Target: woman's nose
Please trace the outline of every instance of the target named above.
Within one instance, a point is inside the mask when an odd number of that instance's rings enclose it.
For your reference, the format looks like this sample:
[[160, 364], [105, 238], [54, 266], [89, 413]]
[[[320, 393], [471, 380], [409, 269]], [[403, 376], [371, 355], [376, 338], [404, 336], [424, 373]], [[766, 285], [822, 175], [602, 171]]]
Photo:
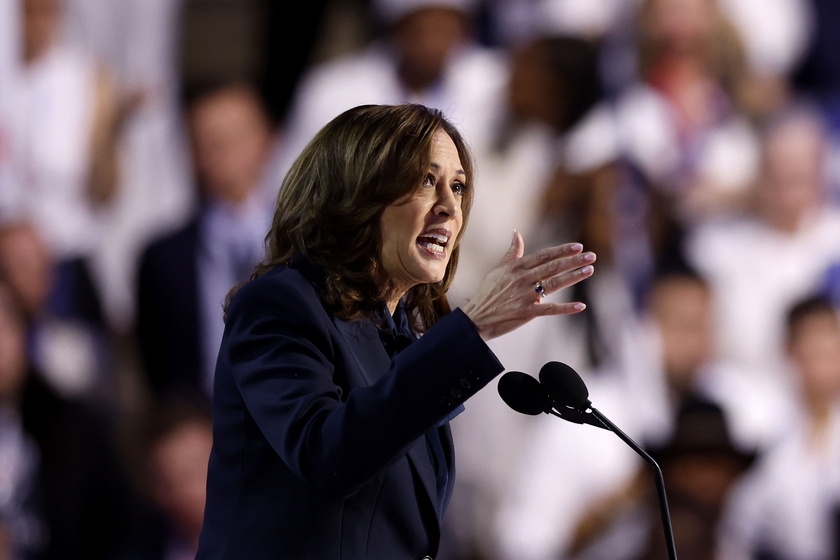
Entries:
[[448, 187], [440, 191], [434, 210], [437, 215], [444, 215], [452, 217], [456, 216], [459, 211], [460, 213], [460, 198]]

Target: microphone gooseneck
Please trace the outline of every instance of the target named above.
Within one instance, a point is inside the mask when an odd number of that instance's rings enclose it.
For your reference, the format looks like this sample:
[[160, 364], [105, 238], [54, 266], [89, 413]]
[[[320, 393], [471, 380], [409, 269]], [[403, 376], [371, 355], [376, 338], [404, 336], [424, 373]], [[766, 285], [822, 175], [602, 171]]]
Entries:
[[499, 392], [505, 402], [516, 411], [532, 415], [547, 412], [574, 423], [585, 423], [612, 431], [646, 461], [654, 471], [661, 518], [669, 560], [677, 560], [677, 556], [663, 476], [661, 468], [650, 455], [591, 404], [587, 387], [577, 372], [568, 365], [558, 362], [549, 362], [540, 369], [538, 382], [535, 378], [521, 372], [510, 372], [500, 379]]
[[621, 439], [626, 443], [649, 464], [654, 471], [657, 496], [659, 504], [660, 514], [669, 560], [677, 560], [676, 550], [666, 493], [663, 474], [660, 467], [656, 461], [635, 442], [599, 411], [595, 408], [591, 406], [591, 413]]

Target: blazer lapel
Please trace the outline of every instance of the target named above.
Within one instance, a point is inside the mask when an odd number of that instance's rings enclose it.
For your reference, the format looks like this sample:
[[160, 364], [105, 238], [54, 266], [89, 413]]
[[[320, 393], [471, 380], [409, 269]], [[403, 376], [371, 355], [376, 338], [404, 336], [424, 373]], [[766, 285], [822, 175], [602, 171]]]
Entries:
[[448, 480], [445, 493], [441, 505], [441, 518], [449, 503], [453, 491], [456, 472], [454, 453], [454, 443], [450, 426], [448, 422], [439, 430], [441, 442], [446, 461], [446, 467], [448, 470]]
[[383, 346], [376, 328], [369, 320], [353, 321], [346, 321], [334, 318], [334, 323], [339, 333], [347, 343], [346, 347], [357, 367], [359, 375], [366, 385], [371, 385], [384, 373], [390, 369], [391, 360]]
[[[361, 377], [367, 386], [373, 383], [381, 376], [390, 369], [391, 359], [384, 347], [378, 331], [371, 321], [366, 320], [349, 322], [334, 318], [334, 323], [340, 335], [344, 338]], [[408, 449], [407, 458], [419, 478], [428, 500], [429, 506], [434, 513], [436, 530], [439, 531], [440, 515], [442, 508], [438, 498], [437, 477], [434, 461], [429, 452], [429, 434], [426, 434]], [[452, 448], [451, 433], [447, 425], [440, 440], [447, 464], [451, 464]], [[451, 489], [451, 484], [447, 484], [447, 502]]]
[[[378, 330], [371, 320], [346, 321], [333, 316], [332, 320], [340, 336], [346, 342], [345, 347], [357, 368], [356, 375], [365, 386], [373, 384], [379, 377], [390, 370], [391, 358], [384, 346]], [[430, 434], [426, 434], [408, 449], [407, 458], [418, 475], [435, 515], [436, 521], [435, 525], [439, 532], [439, 517], [451, 493], [452, 483], [447, 484], [444, 504], [439, 503], [436, 472], [434, 460], [430, 455], [429, 448], [432, 443], [429, 439]], [[454, 475], [451, 432], [447, 423], [443, 429], [431, 428], [438, 432], [443, 456], [437, 460], [444, 460], [449, 473], [450, 481]], [[323, 289], [323, 274], [303, 259], [296, 259], [296, 266], [300, 267], [300, 271], [316, 288], [319, 292]], [[350, 387], [359, 385], [348, 379]]]
[[[422, 499], [421, 493], [425, 495], [426, 504], [421, 503], [423, 513], [424, 524], [429, 532], [430, 542], [435, 543], [440, 540], [441, 532], [441, 509], [438, 503], [437, 478], [433, 462], [429, 454], [429, 439], [425, 436], [416, 441], [407, 454], [408, 463], [422, 485], [423, 489], [417, 488], [418, 498]], [[436, 549], [430, 552], [433, 556], [437, 553]]]

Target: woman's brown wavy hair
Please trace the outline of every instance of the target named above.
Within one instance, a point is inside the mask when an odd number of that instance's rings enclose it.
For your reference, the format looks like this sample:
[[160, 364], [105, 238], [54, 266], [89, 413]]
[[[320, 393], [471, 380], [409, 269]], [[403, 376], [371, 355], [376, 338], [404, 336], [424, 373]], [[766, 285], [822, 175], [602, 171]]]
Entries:
[[[415, 104], [399, 105], [367, 105], [355, 107], [337, 116], [314, 137], [289, 170], [280, 188], [272, 226], [266, 237], [267, 256], [256, 268], [252, 279], [277, 266], [285, 266], [297, 256], [302, 256], [325, 273], [326, 303], [337, 316], [349, 320], [372, 316], [380, 307], [391, 282], [379, 265], [382, 246], [380, 219], [385, 207], [409, 196], [421, 185], [429, 169], [433, 137], [438, 130], [444, 130], [455, 143], [466, 177], [467, 188], [462, 198], [463, 230], [466, 226], [472, 201], [474, 166], [469, 147], [455, 126], [438, 110]], [[444, 277], [439, 283], [415, 285], [405, 296], [406, 309], [418, 332], [424, 331], [451, 311], [445, 294], [457, 269], [460, 236], [455, 242]]]

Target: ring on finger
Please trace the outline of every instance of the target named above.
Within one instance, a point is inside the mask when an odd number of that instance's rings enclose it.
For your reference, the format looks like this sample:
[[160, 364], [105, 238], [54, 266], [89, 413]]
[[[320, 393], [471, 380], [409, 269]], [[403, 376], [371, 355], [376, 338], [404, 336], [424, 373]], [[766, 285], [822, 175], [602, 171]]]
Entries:
[[539, 294], [541, 298], [543, 298], [547, 297], [545, 290], [541, 281], [537, 281], [535, 285], [535, 292]]

